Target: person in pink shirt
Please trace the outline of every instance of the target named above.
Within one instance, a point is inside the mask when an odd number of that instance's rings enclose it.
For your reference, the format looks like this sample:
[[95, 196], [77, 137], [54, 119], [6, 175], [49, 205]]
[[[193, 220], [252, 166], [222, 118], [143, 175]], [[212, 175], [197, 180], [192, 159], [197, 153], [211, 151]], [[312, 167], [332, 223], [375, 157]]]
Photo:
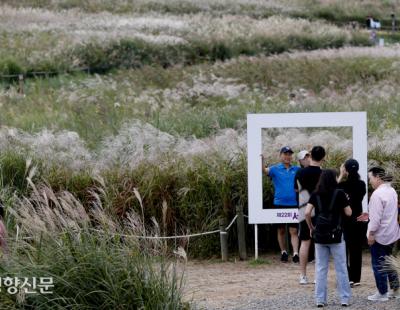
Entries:
[[[400, 239], [400, 229], [397, 221], [398, 211], [398, 195], [391, 185], [392, 177], [388, 176], [383, 168], [379, 167], [375, 167], [370, 169], [368, 173], [369, 181], [374, 191], [370, 197], [369, 206], [369, 221], [367, 233], [368, 243], [370, 247], [371, 255], [372, 267], [378, 292], [372, 295], [368, 296], [368, 300], [375, 301], [386, 301], [390, 298], [400, 298], [399, 279], [397, 272], [393, 271], [389, 272], [381, 269], [386, 256], [391, 255], [395, 242]], [[388, 280], [391, 290], [388, 293]]]

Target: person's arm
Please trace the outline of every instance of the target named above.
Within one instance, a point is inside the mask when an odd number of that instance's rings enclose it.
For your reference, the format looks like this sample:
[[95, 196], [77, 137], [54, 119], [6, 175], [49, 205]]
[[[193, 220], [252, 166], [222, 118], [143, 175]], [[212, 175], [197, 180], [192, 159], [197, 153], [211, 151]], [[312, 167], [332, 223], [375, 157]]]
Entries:
[[305, 214], [305, 218], [307, 223], [310, 230], [311, 235], [312, 233], [312, 232], [315, 228], [312, 223], [311, 217], [312, 213], [312, 211], [314, 207], [312, 204], [308, 203], [306, 206]]
[[259, 155], [261, 156], [262, 170], [266, 175], [269, 175], [269, 167], [268, 169], [264, 163], [265, 158], [263, 154]]
[[350, 206], [346, 206], [344, 209], [344, 212], [346, 216], [350, 217], [352, 214], [352, 210]]
[[362, 213], [362, 214], [357, 217], [357, 221], [362, 222], [367, 222], [369, 219], [369, 213], [365, 212]]
[[303, 190], [303, 187], [301, 183], [301, 176], [300, 176], [302, 169], [298, 169], [295, 175], [294, 189], [296, 193], [298, 193]]
[[[366, 193], [366, 185], [364, 181], [360, 181], [360, 193], [359, 199], [362, 201]], [[362, 222], [367, 222], [369, 219], [369, 213], [367, 212], [363, 212], [357, 217], [357, 221]]]
[[346, 170], [345, 169], [344, 164], [342, 164], [340, 168], [340, 173], [337, 179], [337, 183], [340, 183], [347, 174]]
[[371, 197], [369, 205], [369, 217], [370, 221], [368, 224], [368, 231], [367, 236], [368, 240], [368, 244], [371, 245], [376, 242], [375, 241], [375, 234], [376, 232], [379, 228], [383, 213], [383, 205], [381, 199], [377, 194], [371, 196]]

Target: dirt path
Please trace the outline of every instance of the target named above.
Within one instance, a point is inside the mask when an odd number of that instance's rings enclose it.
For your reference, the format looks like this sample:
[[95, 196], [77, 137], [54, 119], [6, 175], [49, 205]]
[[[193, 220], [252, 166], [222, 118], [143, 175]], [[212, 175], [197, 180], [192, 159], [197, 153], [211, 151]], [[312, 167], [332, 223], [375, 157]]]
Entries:
[[[201, 262], [195, 261], [189, 262], [185, 272], [186, 284], [186, 299], [194, 301], [195, 308], [202, 309], [270, 309], [274, 308], [281, 309], [314, 309], [314, 284], [298, 285], [299, 275], [299, 264], [288, 263], [284, 264], [279, 261], [277, 256], [268, 255], [261, 257], [269, 263], [253, 266], [248, 261], [244, 262], [239, 261], [226, 263], [205, 261]], [[374, 293], [376, 289], [371, 267], [369, 254], [365, 253], [364, 256], [361, 286], [353, 289], [352, 309], [400, 309], [400, 300], [392, 300], [388, 302], [378, 304], [370, 302], [365, 298], [370, 294]], [[328, 291], [329, 295], [328, 310], [339, 306], [335, 288], [335, 275], [332, 261], [330, 265]], [[308, 275], [312, 282], [314, 278], [314, 264], [309, 264]]]

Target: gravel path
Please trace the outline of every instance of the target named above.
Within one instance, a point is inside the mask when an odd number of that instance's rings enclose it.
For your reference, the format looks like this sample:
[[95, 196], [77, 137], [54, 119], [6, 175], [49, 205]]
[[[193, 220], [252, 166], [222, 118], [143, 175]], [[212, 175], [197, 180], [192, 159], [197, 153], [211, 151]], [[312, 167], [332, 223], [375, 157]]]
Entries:
[[[298, 285], [299, 269], [298, 264], [289, 263], [285, 264], [279, 262], [276, 256], [268, 255], [262, 257], [268, 263], [255, 266], [251, 265], [249, 261], [244, 262], [238, 261], [223, 263], [217, 261], [211, 262], [189, 262], [185, 272], [186, 286], [186, 299], [192, 301], [194, 309], [233, 309], [237, 310], [280, 309], [316, 309], [314, 301], [314, 284]], [[367, 296], [375, 292], [375, 284], [370, 264], [370, 254], [364, 253], [363, 268], [361, 286], [352, 289], [353, 295], [349, 309], [381, 309], [400, 310], [400, 299], [379, 303], [368, 301]], [[329, 297], [328, 306], [323, 309], [343, 309], [336, 295], [335, 282], [335, 273], [331, 262], [328, 277], [328, 291]], [[309, 279], [314, 279], [314, 264], [309, 264], [308, 273]]]

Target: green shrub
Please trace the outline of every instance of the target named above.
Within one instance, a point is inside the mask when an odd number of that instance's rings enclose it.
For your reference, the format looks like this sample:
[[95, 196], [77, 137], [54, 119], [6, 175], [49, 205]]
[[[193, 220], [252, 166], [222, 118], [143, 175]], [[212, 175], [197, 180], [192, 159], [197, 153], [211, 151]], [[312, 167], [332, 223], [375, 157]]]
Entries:
[[[0, 154], [0, 182], [2, 188], [7, 188], [11, 191], [15, 191], [20, 194], [26, 193], [27, 189], [27, 178], [29, 174], [29, 169], [32, 167], [27, 167], [27, 160], [25, 155], [10, 151], [7, 151]], [[39, 172], [34, 175], [36, 180], [39, 176]]]
[[11, 58], [5, 59], [0, 60], [0, 72], [5, 75], [10, 75], [23, 74], [24, 72], [24, 70], [17, 61]]
[[138, 248], [128, 240], [124, 241], [119, 238], [104, 234], [96, 235], [85, 230], [80, 233], [72, 232], [64, 232], [62, 236], [44, 237], [39, 240], [27, 243], [20, 241], [11, 244], [11, 259], [0, 267], [0, 275], [2, 279], [9, 277], [27, 278], [52, 277], [54, 282], [54, 287], [49, 289], [52, 294], [22, 294], [14, 295], [7, 293], [6, 289], [1, 289], [0, 300], [3, 309], [172, 309], [188, 309], [189, 305], [182, 302], [182, 279], [178, 272], [174, 263], [162, 257], [153, 257]]

